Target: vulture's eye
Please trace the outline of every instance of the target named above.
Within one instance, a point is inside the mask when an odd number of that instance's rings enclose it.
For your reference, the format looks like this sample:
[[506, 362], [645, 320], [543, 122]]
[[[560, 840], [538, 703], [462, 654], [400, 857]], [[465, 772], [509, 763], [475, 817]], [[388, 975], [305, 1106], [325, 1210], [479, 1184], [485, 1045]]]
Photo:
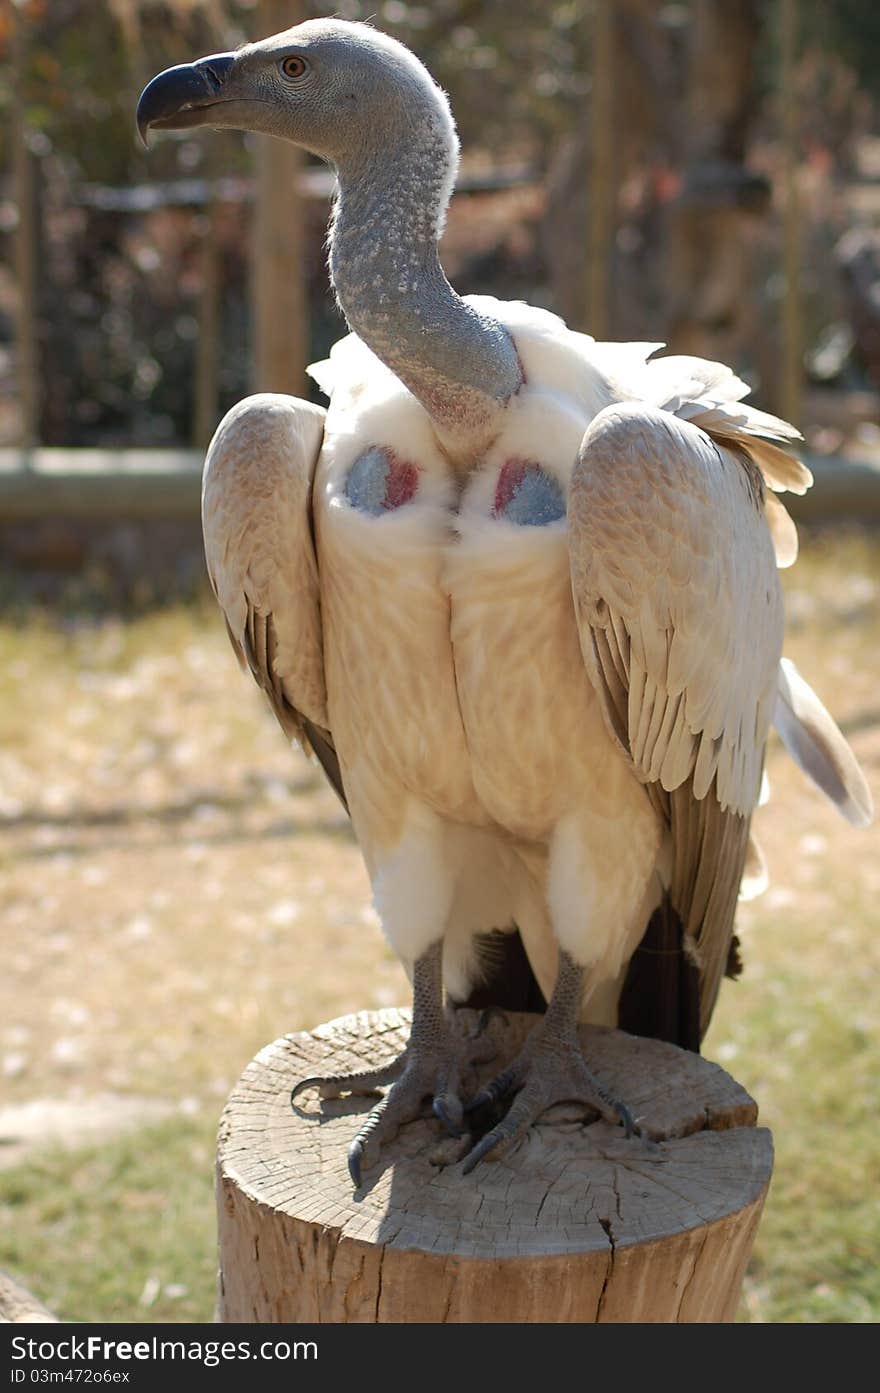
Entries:
[[308, 69], [308, 65], [302, 57], [295, 55], [290, 55], [281, 62], [281, 70], [285, 77], [291, 80], [296, 80], [301, 78], [305, 74]]

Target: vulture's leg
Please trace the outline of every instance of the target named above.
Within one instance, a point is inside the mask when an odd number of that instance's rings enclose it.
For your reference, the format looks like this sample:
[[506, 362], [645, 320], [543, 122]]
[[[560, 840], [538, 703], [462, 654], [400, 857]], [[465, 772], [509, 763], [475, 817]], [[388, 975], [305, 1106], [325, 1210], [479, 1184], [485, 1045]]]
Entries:
[[496, 1102], [512, 1093], [516, 1095], [505, 1117], [474, 1146], [464, 1159], [464, 1172], [472, 1170], [480, 1160], [501, 1144], [523, 1136], [531, 1125], [552, 1105], [563, 1102], [580, 1102], [613, 1123], [621, 1122], [628, 1137], [635, 1131], [632, 1117], [626, 1106], [611, 1096], [588, 1068], [583, 1056], [577, 1029], [585, 972], [567, 952], [560, 950], [557, 980], [546, 1013], [533, 1029], [519, 1054], [509, 1066], [481, 1089], [467, 1105], [468, 1112]]
[[296, 1084], [291, 1095], [291, 1104], [307, 1087], [317, 1087], [321, 1097], [336, 1097], [343, 1093], [370, 1093], [382, 1084], [393, 1084], [386, 1096], [370, 1112], [348, 1151], [349, 1170], [355, 1185], [360, 1185], [362, 1169], [376, 1163], [382, 1143], [391, 1140], [403, 1124], [420, 1116], [425, 1099], [432, 1098], [434, 1112], [451, 1136], [462, 1136], [463, 1105], [459, 1095], [461, 1068], [475, 1061], [481, 1051], [472, 1037], [463, 1037], [455, 1031], [443, 1002], [442, 977], [442, 942], [437, 941], [416, 961], [413, 976], [413, 1021], [409, 1040], [403, 1052], [386, 1066], [356, 1074], [304, 1079]]

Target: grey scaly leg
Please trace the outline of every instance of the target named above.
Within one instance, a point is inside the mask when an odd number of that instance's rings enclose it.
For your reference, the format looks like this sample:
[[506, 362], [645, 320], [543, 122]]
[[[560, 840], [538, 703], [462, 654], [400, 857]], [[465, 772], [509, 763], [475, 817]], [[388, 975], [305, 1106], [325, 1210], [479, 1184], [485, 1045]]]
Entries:
[[433, 1098], [433, 1112], [452, 1136], [462, 1135], [463, 1107], [459, 1094], [462, 1064], [474, 1060], [473, 1042], [454, 1033], [443, 1005], [442, 976], [442, 943], [438, 940], [415, 964], [413, 978], [413, 1018], [409, 1042], [398, 1058], [380, 1068], [347, 1075], [308, 1078], [297, 1082], [291, 1094], [291, 1104], [305, 1088], [317, 1087], [322, 1098], [338, 1096], [343, 1093], [370, 1093], [378, 1086], [391, 1082], [389, 1093], [370, 1112], [351, 1145], [348, 1155], [349, 1172], [356, 1187], [361, 1183], [362, 1169], [375, 1163], [382, 1143], [391, 1140], [403, 1124], [420, 1116], [425, 1098]]
[[495, 1148], [525, 1134], [529, 1127], [553, 1104], [565, 1101], [577, 1101], [598, 1112], [609, 1121], [622, 1122], [627, 1138], [635, 1131], [632, 1116], [627, 1108], [608, 1093], [586, 1066], [577, 1032], [577, 1026], [585, 971], [565, 951], [560, 951], [558, 976], [547, 1011], [512, 1064], [482, 1088], [467, 1105], [468, 1113], [516, 1092], [516, 1096], [504, 1118], [474, 1146], [464, 1159], [463, 1171], [469, 1172]]

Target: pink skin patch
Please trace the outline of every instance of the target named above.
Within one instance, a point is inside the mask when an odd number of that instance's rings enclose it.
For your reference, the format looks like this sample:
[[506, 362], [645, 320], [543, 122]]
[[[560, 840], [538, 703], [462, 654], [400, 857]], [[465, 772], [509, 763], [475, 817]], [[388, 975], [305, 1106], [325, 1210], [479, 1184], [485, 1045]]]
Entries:
[[392, 451], [387, 451], [388, 469], [383, 507], [387, 510], [395, 510], [413, 499], [416, 493], [418, 485], [418, 468], [410, 462], [401, 460]]
[[495, 516], [501, 516], [506, 512], [517, 490], [522, 483], [528, 470], [535, 467], [524, 460], [512, 458], [507, 460], [502, 467], [499, 474], [496, 486], [493, 511]]

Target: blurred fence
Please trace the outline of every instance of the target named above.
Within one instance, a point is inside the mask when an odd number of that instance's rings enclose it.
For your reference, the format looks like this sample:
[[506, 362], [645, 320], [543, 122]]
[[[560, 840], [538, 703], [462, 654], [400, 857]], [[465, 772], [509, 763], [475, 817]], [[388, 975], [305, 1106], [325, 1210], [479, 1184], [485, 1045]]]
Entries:
[[[380, 5], [375, 21], [415, 43], [444, 81], [450, 53], [467, 67], [482, 62], [502, 91], [518, 81], [524, 43], [533, 42], [543, 93], [566, 81], [565, 95], [541, 114], [535, 104], [512, 108], [516, 139], [487, 135], [483, 149], [469, 145], [444, 251], [459, 289], [534, 297], [596, 335], [665, 338], [673, 349], [724, 359], [760, 384], [762, 402], [801, 422], [806, 364], [834, 357], [830, 329], [841, 316], [839, 302], [817, 313], [816, 237], [807, 226], [825, 197], [826, 248], [847, 219], [831, 199], [838, 175], [815, 194], [816, 143], [803, 100], [804, 82], [820, 46], [809, 6], [790, 0], [664, 4], [657, 0], [598, 0], [549, 5], [538, 17], [516, 0], [504, 7], [449, 0], [432, 11], [406, 4]], [[72, 404], [62, 402], [63, 354], [77, 339], [77, 320], [56, 335], [53, 316], [61, 282], [71, 306], [94, 271], [81, 246], [111, 262], [123, 242], [145, 281], [140, 291], [108, 289], [130, 301], [121, 334], [136, 332], [138, 303], [154, 337], [138, 361], [102, 385], [93, 430], [83, 403], [72, 435], [78, 444], [130, 444], [152, 418], [148, 443], [203, 447], [229, 401], [251, 389], [307, 392], [303, 366], [342, 329], [328, 297], [321, 244], [333, 179], [283, 143], [263, 139], [237, 154], [234, 168], [214, 140], [178, 145], [178, 165], [167, 154], [127, 183], [61, 178], [44, 157], [46, 119], [38, 99], [49, 13], [79, 14], [75, 0], [17, 0], [0, 33], [10, 60], [7, 184], [14, 296], [13, 409], [7, 413], [5, 443], [26, 453], [6, 456], [0, 493], [4, 509], [29, 509], [38, 477], [48, 506], [62, 469], [31, 458], [32, 476], [10, 481], [38, 443], [66, 444]], [[157, 8], [179, 16], [178, 50], [152, 39], [175, 62], [202, 9], [206, 34], [270, 33], [317, 12], [368, 13], [355, 3], [332, 7], [282, 0], [206, 5], [106, 0], [132, 46]], [[825, 400], [815, 408], [818, 450], [829, 450], [869, 419], [876, 401], [871, 371], [827, 378], [848, 404], [830, 411]], [[62, 275], [51, 268], [63, 256], [60, 208], [86, 219]], [[141, 47], [128, 60], [129, 86], [121, 94], [129, 123], [145, 62]], [[484, 123], [464, 82], [452, 99], [472, 134]], [[139, 466], [121, 470], [117, 501], [135, 498]], [[187, 342], [169, 347], [162, 312]], [[91, 465], [71, 463], [71, 478], [92, 479]], [[126, 416], [126, 373], [139, 415]], [[199, 166], [188, 176], [177, 167], [184, 156]], [[504, 24], [522, 18], [524, 39]], [[112, 302], [100, 320], [119, 318]], [[75, 497], [93, 497], [85, 482]]]

